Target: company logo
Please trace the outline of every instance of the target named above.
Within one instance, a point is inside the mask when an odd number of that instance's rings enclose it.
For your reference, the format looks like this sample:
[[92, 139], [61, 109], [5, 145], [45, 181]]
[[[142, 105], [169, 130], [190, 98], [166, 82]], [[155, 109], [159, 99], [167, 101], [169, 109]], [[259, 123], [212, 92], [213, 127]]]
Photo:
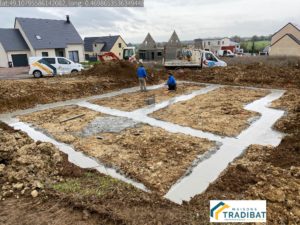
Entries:
[[217, 221], [219, 218], [219, 214], [223, 211], [228, 208], [229, 208], [231, 207], [223, 202], [219, 202], [218, 204], [213, 207], [210, 211], [210, 217], [215, 218]]
[[241, 201], [235, 200], [222, 201], [216, 200], [212, 200], [210, 203], [210, 222], [266, 222], [266, 201], [262, 201], [258, 200], [256, 201], [248, 200], [250, 201], [242, 200]]

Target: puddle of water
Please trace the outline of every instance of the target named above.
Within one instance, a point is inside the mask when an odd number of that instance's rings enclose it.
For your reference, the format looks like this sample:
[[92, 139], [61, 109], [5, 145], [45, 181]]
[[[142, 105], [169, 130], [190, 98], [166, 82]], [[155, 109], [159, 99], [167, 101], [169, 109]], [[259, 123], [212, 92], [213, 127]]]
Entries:
[[246, 106], [245, 108], [251, 110], [261, 113], [260, 119], [254, 122], [249, 128], [245, 130], [236, 138], [226, 138], [223, 140], [223, 144], [218, 151], [209, 158], [201, 162], [193, 169], [191, 174], [183, 178], [173, 186], [165, 196], [167, 198], [175, 202], [180, 204], [184, 201], [189, 201], [192, 197], [205, 191], [211, 182], [215, 181], [218, 177], [234, 159], [242, 155], [245, 150], [252, 144], [269, 145], [275, 146], [279, 145], [284, 135], [271, 129], [275, 122], [284, 115], [284, 111], [267, 108], [269, 103], [281, 97], [284, 93], [284, 91], [275, 91], [273, 90], [271, 94]]
[[58, 142], [55, 140], [31, 127], [29, 124], [21, 122], [16, 122], [16, 118], [9, 123], [10, 127], [11, 126], [15, 129], [21, 130], [25, 132], [35, 141], [39, 141], [52, 143], [54, 145], [61, 151], [68, 155], [68, 161], [82, 168], [92, 168], [104, 174], [132, 185], [144, 191], [149, 192], [149, 190], [142, 184], [130, 179], [119, 173], [116, 169], [104, 166], [99, 161], [80, 152], [75, 151], [72, 147], [66, 144]]

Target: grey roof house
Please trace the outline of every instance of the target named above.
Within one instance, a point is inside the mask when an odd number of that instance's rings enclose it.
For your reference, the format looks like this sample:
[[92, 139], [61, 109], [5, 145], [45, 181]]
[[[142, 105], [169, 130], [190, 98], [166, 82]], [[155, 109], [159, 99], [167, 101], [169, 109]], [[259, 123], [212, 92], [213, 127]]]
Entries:
[[30, 52], [29, 48], [18, 29], [4, 29], [0, 28], [0, 67], [7, 67], [9, 66], [9, 62], [14, 62], [15, 66], [27, 66], [28, 64], [27, 57], [30, 53]]
[[32, 56], [47, 56], [52, 57], [59, 56], [68, 58], [75, 62], [79, 62], [84, 61], [84, 48], [83, 41], [79, 34], [71, 22], [68, 15], [65, 20], [38, 19], [34, 18], [15, 18], [14, 29], [0, 29], [0, 67], [6, 67], [10, 64], [13, 66], [28, 66], [28, 58]]
[[88, 37], [84, 38], [84, 47], [86, 58], [87, 59], [94, 56], [95, 57], [102, 54], [107, 52], [111, 52], [121, 59], [123, 58], [123, 51], [126, 46], [127, 48], [127, 45], [123, 38], [119, 35], [114, 35], [116, 36], [110, 36], [92, 37]]

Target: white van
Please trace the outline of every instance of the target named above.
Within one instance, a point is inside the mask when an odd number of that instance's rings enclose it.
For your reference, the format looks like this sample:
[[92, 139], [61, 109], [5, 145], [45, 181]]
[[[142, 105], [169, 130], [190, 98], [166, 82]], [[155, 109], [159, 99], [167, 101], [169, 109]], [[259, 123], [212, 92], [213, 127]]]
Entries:
[[63, 57], [30, 57], [29, 60], [30, 69], [29, 74], [34, 76], [35, 78], [39, 78], [43, 76], [50, 75], [54, 75], [52, 76], [58, 75], [69, 74], [75, 72], [79, 72], [84, 69], [82, 65], [78, 63], [75, 63], [68, 59]]

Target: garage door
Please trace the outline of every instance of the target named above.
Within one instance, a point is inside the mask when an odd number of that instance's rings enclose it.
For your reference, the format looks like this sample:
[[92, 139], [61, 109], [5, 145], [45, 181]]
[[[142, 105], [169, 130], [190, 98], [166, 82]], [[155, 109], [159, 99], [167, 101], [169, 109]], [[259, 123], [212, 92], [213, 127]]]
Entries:
[[19, 67], [28, 66], [28, 59], [26, 54], [16, 54], [12, 55], [13, 66], [15, 67]]

